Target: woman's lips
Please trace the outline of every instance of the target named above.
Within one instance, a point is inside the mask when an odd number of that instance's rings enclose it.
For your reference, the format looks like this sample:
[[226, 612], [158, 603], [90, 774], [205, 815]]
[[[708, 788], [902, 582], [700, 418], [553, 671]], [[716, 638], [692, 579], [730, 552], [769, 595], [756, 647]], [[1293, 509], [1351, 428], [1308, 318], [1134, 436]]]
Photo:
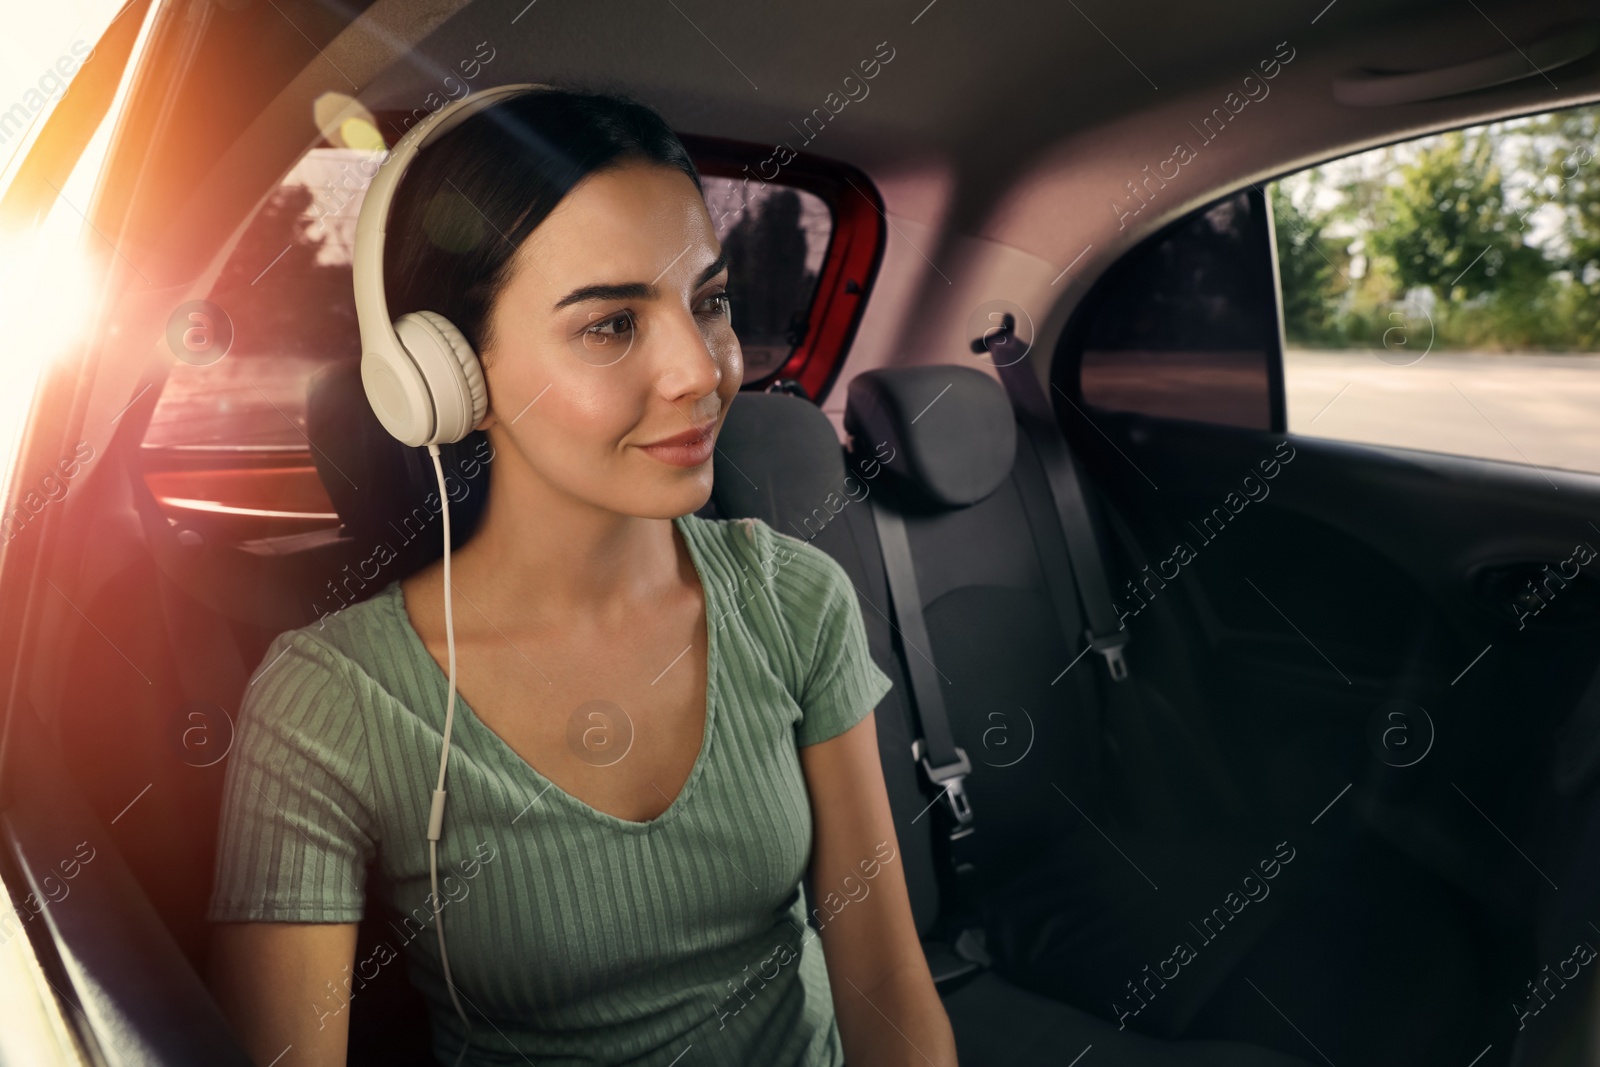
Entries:
[[712, 455], [714, 448], [714, 438], [711, 432], [716, 424], [712, 423], [708, 427], [703, 436], [696, 437], [687, 443], [667, 443], [639, 446], [643, 452], [670, 465], [686, 468], [696, 467], [706, 462]]

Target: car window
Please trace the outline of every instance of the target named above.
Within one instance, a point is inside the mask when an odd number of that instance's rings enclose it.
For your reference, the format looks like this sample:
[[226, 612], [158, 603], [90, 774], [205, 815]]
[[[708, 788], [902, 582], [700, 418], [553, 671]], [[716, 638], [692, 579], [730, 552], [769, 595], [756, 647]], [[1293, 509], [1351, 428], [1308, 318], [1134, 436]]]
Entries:
[[831, 211], [821, 198], [807, 190], [711, 175], [701, 176], [710, 215], [718, 237], [729, 254], [729, 288], [734, 328], [741, 341], [747, 384], [764, 379], [780, 368], [803, 339], [833, 227]]
[[1600, 162], [1596, 162], [1600, 107], [1587, 106], [1464, 128], [1367, 151], [1285, 177], [1269, 185], [1281, 284], [1288, 429], [1294, 433], [1600, 473]]
[[1278, 357], [1265, 211], [1260, 193], [1253, 189], [1227, 197], [1150, 237], [1112, 266], [1086, 296], [1064, 338], [1067, 361], [1077, 360], [1082, 401], [1094, 408], [1263, 429], [1277, 427], [1275, 375]]
[[[345, 180], [379, 153], [355, 148], [317, 147], [298, 162], [259, 209], [232, 253], [208, 298], [183, 309], [168, 341], [178, 355], [142, 442], [146, 479], [169, 513], [230, 525], [235, 536], [290, 533], [336, 524], [337, 516], [317, 477], [306, 434], [306, 385], [318, 366], [359, 356], [360, 346], [352, 296], [351, 256], [364, 183]], [[706, 174], [702, 178], [709, 214], [729, 256], [733, 322], [744, 353], [746, 386], [780, 369], [804, 338], [834, 226], [830, 206], [814, 192], [782, 184]]]
[[0, 193], [15, 175], [16, 169], [73, 81], [90, 57], [111, 23], [121, 16], [118, 0], [100, 0], [78, 4], [42, 5], [11, 25], [0, 39]]

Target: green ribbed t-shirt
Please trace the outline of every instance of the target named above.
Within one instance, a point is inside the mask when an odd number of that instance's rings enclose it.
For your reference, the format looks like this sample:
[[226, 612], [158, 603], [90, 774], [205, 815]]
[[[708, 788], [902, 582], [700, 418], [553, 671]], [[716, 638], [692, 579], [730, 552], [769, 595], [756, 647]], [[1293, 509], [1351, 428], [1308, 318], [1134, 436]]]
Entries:
[[[661, 816], [639, 824], [597, 810], [547, 780], [479, 719], [458, 693], [446, 784], [448, 797], [439, 849], [440, 899], [452, 976], [473, 1024], [465, 1063], [562, 1065], [839, 1067], [843, 1059], [825, 964], [801, 881], [812, 848], [813, 822], [797, 748], [832, 738], [864, 719], [893, 683], [870, 659], [856, 590], [839, 564], [814, 546], [753, 520], [709, 520], [688, 514], [672, 520], [686, 542], [706, 596], [708, 689], [701, 751], [681, 792]], [[442, 742], [448, 680], [411, 625], [396, 581], [368, 599], [274, 639], [247, 686], [226, 777], [210, 921], [354, 922], [363, 917], [366, 868], [375, 863], [384, 897], [402, 917], [352, 969], [304, 991], [307, 1012], [329, 1020], [383, 967], [404, 966], [430, 1005], [435, 1060], [453, 1064], [466, 1036], [443, 981], [432, 917], [426, 827]]]

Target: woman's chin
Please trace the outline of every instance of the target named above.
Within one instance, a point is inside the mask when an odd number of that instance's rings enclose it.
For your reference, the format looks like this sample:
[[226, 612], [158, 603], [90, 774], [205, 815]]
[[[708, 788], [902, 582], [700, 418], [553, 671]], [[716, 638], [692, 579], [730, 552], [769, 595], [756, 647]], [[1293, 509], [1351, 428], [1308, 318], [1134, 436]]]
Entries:
[[628, 495], [619, 503], [618, 510], [639, 517], [670, 519], [700, 510], [710, 500], [712, 487], [712, 473], [709, 462], [702, 470], [682, 470], [665, 485], [659, 481], [653, 486]]

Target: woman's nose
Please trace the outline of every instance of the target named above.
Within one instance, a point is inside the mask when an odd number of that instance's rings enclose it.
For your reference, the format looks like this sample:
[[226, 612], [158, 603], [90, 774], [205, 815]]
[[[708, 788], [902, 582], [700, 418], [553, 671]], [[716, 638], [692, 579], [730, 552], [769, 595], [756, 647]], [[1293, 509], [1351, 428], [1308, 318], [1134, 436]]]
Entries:
[[655, 354], [659, 361], [662, 391], [670, 398], [685, 395], [699, 396], [714, 392], [721, 382], [723, 371], [720, 360], [702, 325], [692, 313], [681, 309], [670, 316], [670, 325], [661, 338], [660, 351]]

